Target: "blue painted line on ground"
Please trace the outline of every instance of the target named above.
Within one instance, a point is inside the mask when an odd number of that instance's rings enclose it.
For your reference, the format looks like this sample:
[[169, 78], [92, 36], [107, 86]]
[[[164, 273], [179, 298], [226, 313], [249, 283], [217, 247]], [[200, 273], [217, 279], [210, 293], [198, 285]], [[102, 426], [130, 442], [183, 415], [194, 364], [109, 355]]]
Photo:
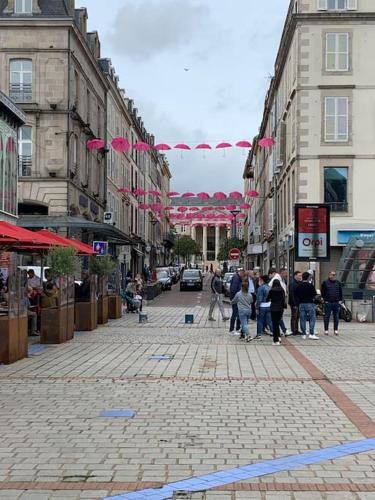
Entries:
[[43, 352], [44, 350], [48, 348], [48, 346], [47, 345], [37, 344], [32, 344], [34, 345], [29, 345], [28, 350], [28, 356], [32, 356], [37, 355]]
[[288, 456], [230, 469], [167, 484], [161, 488], [151, 489], [147, 489], [104, 498], [103, 500], [166, 500], [172, 498], [174, 492], [179, 491], [195, 492], [209, 489], [243, 480], [289, 470], [291, 469], [313, 464], [371, 450], [375, 450], [375, 438], [372, 438], [323, 449], [315, 450], [296, 455]]
[[135, 416], [135, 412], [132, 410], [125, 410], [115, 409], [113, 410], [105, 410], [101, 411], [100, 416], [101, 417], [108, 417], [115, 418], [119, 417], [132, 418]]
[[150, 360], [169, 360], [173, 359], [173, 356], [171, 355], [152, 355], [147, 358]]

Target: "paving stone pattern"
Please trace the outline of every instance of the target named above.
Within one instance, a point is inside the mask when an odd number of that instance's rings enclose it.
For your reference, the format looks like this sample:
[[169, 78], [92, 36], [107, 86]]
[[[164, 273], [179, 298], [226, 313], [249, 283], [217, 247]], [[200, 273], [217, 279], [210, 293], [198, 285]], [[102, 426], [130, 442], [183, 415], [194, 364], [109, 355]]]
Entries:
[[[363, 439], [360, 430], [321, 388], [302, 365], [285, 347], [274, 348], [269, 337], [258, 343], [245, 344], [227, 333], [228, 324], [207, 322], [207, 304], [181, 306], [181, 295], [171, 292], [169, 307], [156, 304], [145, 308], [151, 323], [139, 326], [137, 315], [130, 314], [93, 332], [82, 333], [71, 342], [58, 346], [50, 346], [27, 359], [0, 369], [0, 499], [92, 499], [98, 500], [107, 496], [144, 488], [147, 483], [163, 484], [230, 468]], [[367, 452], [244, 481], [232, 486], [230, 491], [216, 490], [176, 497], [207, 500], [220, 499], [356, 499], [375, 498], [375, 453]], [[375, 418], [374, 326], [343, 324], [340, 337], [324, 337], [319, 341], [288, 338], [290, 342], [321, 371], [328, 381], [338, 387], [371, 418]], [[100, 417], [102, 410], [127, 409], [136, 412], [133, 418]], [[184, 325], [183, 315], [192, 311], [197, 319], [195, 325]], [[171, 359], [162, 360], [148, 359], [153, 355], [170, 355]], [[23, 487], [11, 487], [20, 481]], [[305, 490], [310, 483], [312, 491]]]

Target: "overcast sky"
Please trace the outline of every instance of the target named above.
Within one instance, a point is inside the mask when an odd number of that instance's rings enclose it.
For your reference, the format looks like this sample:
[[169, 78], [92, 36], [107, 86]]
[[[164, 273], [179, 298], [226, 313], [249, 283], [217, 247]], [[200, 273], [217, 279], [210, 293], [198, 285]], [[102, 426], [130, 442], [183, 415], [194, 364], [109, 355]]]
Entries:
[[[87, 6], [89, 16], [89, 29], [99, 31], [102, 47], [102, 57], [110, 57], [128, 96], [134, 100], [148, 131], [154, 134], [157, 142], [165, 142], [173, 145], [184, 141], [193, 147], [200, 142], [208, 142], [213, 146], [222, 141], [234, 143], [240, 140], [251, 140], [257, 133], [262, 115], [265, 94], [273, 71], [274, 63], [289, 0], [87, 0], [76, 1], [76, 6]], [[246, 152], [233, 147], [224, 151], [209, 151], [204, 154], [200, 151], [184, 152], [173, 151], [167, 154], [172, 174], [172, 187], [178, 191], [218, 191], [243, 190], [242, 174], [246, 158]]]

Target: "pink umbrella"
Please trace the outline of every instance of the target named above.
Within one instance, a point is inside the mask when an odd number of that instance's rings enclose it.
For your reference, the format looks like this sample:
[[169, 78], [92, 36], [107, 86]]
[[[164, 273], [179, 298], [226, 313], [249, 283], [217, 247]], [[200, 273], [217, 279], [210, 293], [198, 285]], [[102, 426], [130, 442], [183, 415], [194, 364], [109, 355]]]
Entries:
[[88, 141], [87, 142], [87, 149], [92, 150], [98, 150], [104, 148], [105, 144], [104, 140], [100, 139], [93, 139]]
[[271, 147], [276, 144], [276, 142], [274, 138], [270, 137], [265, 137], [258, 141], [259, 146], [266, 148], [267, 147]]
[[130, 146], [129, 141], [125, 138], [121, 137], [117, 137], [113, 139], [111, 143], [113, 149], [121, 153], [126, 152], [129, 150]]
[[219, 210], [224, 210], [227, 208], [224, 206], [216, 206], [216, 209]]
[[237, 218], [240, 219], [244, 219], [246, 218], [246, 214], [242, 213], [238, 214]]
[[161, 193], [158, 191], [154, 190], [150, 190], [149, 189], [148, 194], [152, 196], [159, 197], [161, 196]]
[[191, 150], [190, 146], [187, 146], [189, 145], [182, 143], [180, 143], [174, 146], [175, 149], [186, 150]]
[[226, 142], [221, 142], [223, 143], [219, 143], [216, 147], [216, 149], [219, 149], [230, 148], [233, 146], [230, 143]]
[[229, 194], [229, 198], [236, 199], [241, 199], [243, 195], [241, 194], [243, 193], [238, 192], [234, 191], [236, 192], [232, 192]]
[[155, 211], [159, 211], [162, 210], [162, 206], [161, 203], [153, 203], [155, 204], [150, 204], [150, 206], [151, 210]]
[[133, 145], [133, 149], [137, 150], [138, 151], [149, 151], [151, 148], [149, 144], [148, 143], [142, 142], [140, 142], [142, 141], [138, 142]]
[[163, 209], [166, 211], [170, 211], [174, 210], [174, 207], [172, 206], [168, 206]]
[[141, 188], [138, 188], [133, 191], [134, 196], [144, 196], [146, 194], [145, 190]]
[[170, 197], [179, 196], [180, 193], [173, 191], [169, 192], [168, 191], [167, 196]]
[[246, 196], [251, 197], [259, 197], [259, 193], [257, 191], [253, 190], [250, 190], [246, 192]]
[[204, 206], [203, 208], [202, 206], [202, 211], [210, 211], [211, 209], [211, 207], [209, 206]]
[[237, 206], [233, 204], [230, 204], [226, 206], [227, 210], [230, 211], [234, 210], [238, 207]]
[[197, 207], [192, 207], [191, 206], [190, 211], [195, 212], [197, 212], [201, 210]]
[[125, 187], [126, 188], [121, 188], [116, 191], [123, 193], [127, 193], [126, 194], [131, 192], [131, 190], [130, 189]]
[[226, 194], [222, 192], [216, 192], [215, 194], [214, 192], [213, 198], [217, 200], [223, 200], [227, 198]]
[[207, 193], [205, 192], [201, 192], [197, 194], [197, 197], [200, 199], [205, 200], [210, 198], [210, 195]]
[[244, 203], [240, 205], [240, 209], [245, 210], [247, 210], [251, 208], [251, 205], [247, 203]]
[[251, 148], [252, 146], [252, 144], [248, 141], [240, 141], [236, 143], [236, 146], [242, 148]]
[[144, 210], [146, 210], [150, 208], [150, 205], [148, 204], [143, 203], [139, 204], [139, 209]]
[[164, 151], [171, 150], [171, 148], [168, 144], [162, 143], [156, 145], [155, 144], [154, 149], [160, 151]]
[[189, 209], [185, 206], [180, 206], [182, 207], [178, 207], [177, 211], [181, 213], [184, 213]]
[[200, 143], [202, 144], [197, 145], [195, 149], [212, 149], [210, 145], [205, 143]]
[[191, 192], [187, 192], [183, 194], [182, 193], [182, 198], [187, 198], [196, 196], [195, 195], [195, 194]]

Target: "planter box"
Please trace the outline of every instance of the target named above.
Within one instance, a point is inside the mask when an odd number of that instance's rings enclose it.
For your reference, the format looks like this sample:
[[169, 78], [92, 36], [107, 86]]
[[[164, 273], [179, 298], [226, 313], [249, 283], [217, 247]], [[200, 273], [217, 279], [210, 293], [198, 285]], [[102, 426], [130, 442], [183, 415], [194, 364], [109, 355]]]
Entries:
[[157, 283], [148, 284], [146, 290], [146, 298], [148, 301], [152, 300], [156, 297], [162, 293], [162, 286], [161, 284], [156, 282]]
[[122, 303], [120, 295], [109, 295], [108, 298], [108, 315], [109, 319], [120, 319], [122, 316]]
[[0, 317], [0, 362], [7, 364], [12, 363], [27, 357], [28, 347], [28, 317], [24, 315], [17, 317], [7, 317], [9, 316]]
[[104, 324], [108, 323], [108, 296], [103, 296], [105, 297], [99, 297], [98, 300], [97, 304], [98, 320], [98, 324]]
[[66, 305], [61, 307], [54, 308], [46, 308], [41, 310], [41, 325], [40, 340], [41, 344], [58, 344], [66, 342], [67, 340], [68, 311]]
[[75, 329], [78, 331], [91, 331], [97, 328], [97, 321], [98, 317], [97, 306], [97, 302], [75, 302]]

